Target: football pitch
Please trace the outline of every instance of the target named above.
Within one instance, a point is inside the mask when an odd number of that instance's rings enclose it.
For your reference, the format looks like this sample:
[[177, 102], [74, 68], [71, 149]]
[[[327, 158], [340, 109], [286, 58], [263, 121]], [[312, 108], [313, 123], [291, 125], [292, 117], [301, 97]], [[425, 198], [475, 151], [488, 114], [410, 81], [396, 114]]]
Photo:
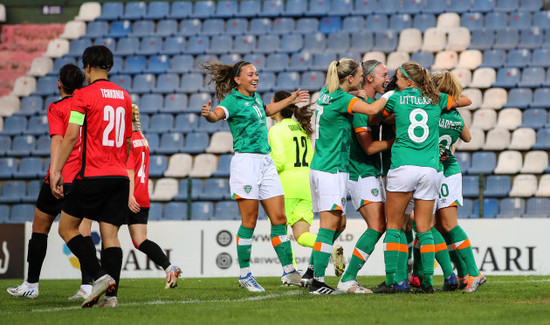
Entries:
[[[266, 293], [250, 293], [238, 287], [236, 278], [183, 278], [176, 289], [164, 290], [164, 279], [122, 279], [119, 291], [119, 306], [115, 308], [92, 308], [81, 311], [79, 302], [70, 301], [66, 298], [74, 293], [80, 284], [79, 280], [41, 280], [40, 285], [40, 295], [36, 300], [10, 297], [6, 291], [7, 287], [20, 284], [21, 280], [0, 280], [0, 300], [1, 324], [180, 324], [184, 323], [205, 324], [410, 324], [550, 324], [550, 276], [487, 276], [488, 281], [474, 294], [463, 294], [459, 291], [422, 295], [407, 294], [379, 295], [370, 294], [364, 295], [313, 296], [303, 288], [281, 286], [279, 277], [261, 277], [257, 279], [266, 289]], [[358, 278], [362, 285], [373, 288], [382, 281], [383, 277], [369, 276]], [[443, 282], [442, 276], [435, 276], [434, 284], [437, 290]], [[336, 285], [338, 278], [328, 277], [327, 284]]]

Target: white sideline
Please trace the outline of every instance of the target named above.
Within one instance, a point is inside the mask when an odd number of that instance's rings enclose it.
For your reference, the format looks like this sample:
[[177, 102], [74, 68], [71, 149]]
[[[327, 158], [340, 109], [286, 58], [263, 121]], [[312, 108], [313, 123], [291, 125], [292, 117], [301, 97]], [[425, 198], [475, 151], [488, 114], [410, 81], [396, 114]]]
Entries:
[[[278, 294], [273, 294], [261, 295], [245, 298], [238, 299], [212, 300], [200, 300], [196, 299], [192, 300], [158, 300], [140, 303], [134, 302], [127, 303], [123, 303], [119, 304], [119, 307], [133, 306], [146, 305], [157, 305], [180, 304], [191, 304], [214, 303], [242, 302], [256, 301], [287, 296], [295, 295], [303, 293], [308, 291], [295, 290], [284, 293]], [[34, 309], [30, 312], [36, 313], [49, 312], [66, 311], [71, 310], [82, 309], [78, 306], [73, 306], [69, 307], [50, 308], [40, 309]], [[16, 314], [11, 312], [10, 312], [9, 312], [3, 314], [7, 314]]]

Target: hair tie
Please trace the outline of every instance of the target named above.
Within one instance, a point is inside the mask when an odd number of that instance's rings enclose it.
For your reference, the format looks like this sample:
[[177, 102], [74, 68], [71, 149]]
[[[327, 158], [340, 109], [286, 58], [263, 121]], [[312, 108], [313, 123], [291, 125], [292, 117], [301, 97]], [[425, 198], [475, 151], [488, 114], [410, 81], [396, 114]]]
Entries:
[[400, 66], [399, 68], [404, 76], [408, 79], [409, 79], [414, 82], [416, 83], [416, 81], [411, 78], [408, 74], [403, 67], [404, 66]]
[[340, 63], [340, 61], [337, 61], [336, 66], [338, 67]]

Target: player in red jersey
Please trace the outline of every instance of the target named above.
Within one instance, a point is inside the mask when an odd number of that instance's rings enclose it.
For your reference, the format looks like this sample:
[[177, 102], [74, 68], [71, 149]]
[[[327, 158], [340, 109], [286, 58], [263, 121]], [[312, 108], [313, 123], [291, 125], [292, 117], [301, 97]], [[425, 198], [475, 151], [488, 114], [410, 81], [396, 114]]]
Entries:
[[[37, 298], [39, 294], [39, 277], [47, 249], [47, 239], [52, 223], [61, 210], [63, 201], [54, 197], [50, 189], [49, 169], [47, 175], [40, 191], [35, 207], [31, 239], [29, 240], [27, 257], [28, 265], [27, 279], [20, 286], [7, 288], [9, 295], [20, 297]], [[85, 77], [81, 70], [75, 64], [66, 64], [59, 70], [58, 79], [58, 89], [62, 99], [53, 103], [48, 106], [47, 114], [51, 144], [50, 158], [52, 162], [56, 159], [67, 128], [73, 100], [72, 96], [74, 91], [82, 87]], [[80, 145], [77, 138], [77, 143], [71, 153], [62, 171], [63, 179], [65, 180], [64, 189], [67, 192], [73, 179], [80, 168], [79, 149]], [[90, 237], [85, 239], [91, 241]]]
[[[79, 259], [83, 270], [92, 276], [95, 281], [90, 295], [84, 300], [82, 307], [90, 307], [97, 303], [102, 294], [115, 288], [119, 280], [122, 261], [122, 253], [118, 236], [119, 227], [126, 221], [129, 192], [129, 181], [126, 164], [131, 144], [131, 99], [127, 91], [107, 80], [108, 73], [113, 65], [113, 56], [110, 50], [104, 46], [90, 46], [83, 52], [82, 59], [88, 86], [74, 92], [72, 109], [67, 130], [58, 158], [51, 166], [51, 190], [56, 197], [63, 197], [63, 178], [60, 172], [66, 161], [78, 138], [80, 127], [82, 125], [82, 142], [81, 161], [82, 165], [64, 202], [59, 225], [59, 233], [70, 249]], [[93, 243], [85, 240], [78, 229], [83, 218], [90, 216], [99, 223], [102, 242], [101, 267], [97, 259]]]

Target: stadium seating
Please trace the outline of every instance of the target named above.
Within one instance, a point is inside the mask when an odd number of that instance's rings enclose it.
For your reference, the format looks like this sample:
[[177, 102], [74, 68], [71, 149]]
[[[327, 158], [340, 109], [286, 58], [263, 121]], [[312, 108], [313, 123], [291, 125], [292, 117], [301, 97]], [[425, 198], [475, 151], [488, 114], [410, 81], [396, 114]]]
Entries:
[[531, 174], [522, 174], [515, 177], [512, 187], [509, 194], [510, 197], [529, 197], [534, 195], [537, 189], [537, 180], [535, 176]]
[[526, 213], [522, 216], [525, 218], [545, 218], [549, 217], [550, 205], [550, 198], [531, 198], [527, 200]]

